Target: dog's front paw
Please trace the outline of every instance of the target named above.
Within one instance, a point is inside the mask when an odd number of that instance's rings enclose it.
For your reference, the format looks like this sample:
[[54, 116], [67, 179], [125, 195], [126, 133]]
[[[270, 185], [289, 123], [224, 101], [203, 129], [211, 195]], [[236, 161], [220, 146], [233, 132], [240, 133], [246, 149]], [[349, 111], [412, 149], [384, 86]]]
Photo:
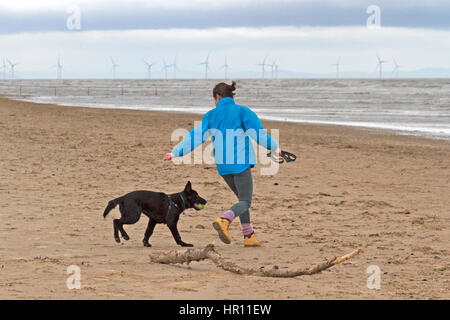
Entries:
[[114, 237], [115, 241], [118, 243], [120, 243], [120, 238], [118, 237]]
[[151, 244], [147, 242], [143, 242], [143, 245], [146, 247], [151, 247], [152, 245]]
[[182, 243], [179, 244], [180, 246], [185, 247], [192, 247], [195, 245], [191, 244], [182, 242]]

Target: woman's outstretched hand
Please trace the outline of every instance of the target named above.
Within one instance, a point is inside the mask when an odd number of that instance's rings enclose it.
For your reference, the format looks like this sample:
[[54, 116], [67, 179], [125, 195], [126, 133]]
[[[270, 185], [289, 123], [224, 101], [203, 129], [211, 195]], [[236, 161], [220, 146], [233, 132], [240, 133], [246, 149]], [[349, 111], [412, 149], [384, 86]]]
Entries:
[[277, 148], [276, 152], [275, 150], [275, 154], [279, 157], [281, 157], [281, 152], [282, 152], [280, 148]]
[[171, 153], [166, 153], [164, 157], [164, 160], [172, 160], [174, 157], [175, 156]]

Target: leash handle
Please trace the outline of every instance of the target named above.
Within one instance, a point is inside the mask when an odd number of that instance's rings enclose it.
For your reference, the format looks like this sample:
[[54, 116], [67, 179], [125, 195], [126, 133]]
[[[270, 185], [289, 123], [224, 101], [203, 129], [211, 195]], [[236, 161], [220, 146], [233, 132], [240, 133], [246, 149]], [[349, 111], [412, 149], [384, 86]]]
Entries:
[[285, 151], [281, 151], [281, 156], [285, 161], [286, 162], [294, 162], [296, 160], [297, 156], [295, 154]]
[[295, 161], [297, 157], [295, 154], [285, 151], [281, 151], [281, 155], [280, 157], [276, 157], [276, 155], [270, 151], [267, 155], [267, 157], [270, 157], [272, 161], [273, 161], [280, 164], [286, 162], [293, 162]]

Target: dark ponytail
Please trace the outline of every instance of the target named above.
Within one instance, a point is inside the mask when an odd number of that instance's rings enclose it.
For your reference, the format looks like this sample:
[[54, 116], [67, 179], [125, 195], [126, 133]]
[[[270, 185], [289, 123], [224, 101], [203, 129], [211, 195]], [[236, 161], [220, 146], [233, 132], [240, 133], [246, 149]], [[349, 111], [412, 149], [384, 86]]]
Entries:
[[234, 92], [232, 92], [236, 90], [236, 81], [232, 81], [232, 83], [233, 84], [229, 85], [223, 82], [216, 85], [213, 90], [213, 96], [215, 99], [217, 95], [220, 95], [222, 97], [234, 97]]

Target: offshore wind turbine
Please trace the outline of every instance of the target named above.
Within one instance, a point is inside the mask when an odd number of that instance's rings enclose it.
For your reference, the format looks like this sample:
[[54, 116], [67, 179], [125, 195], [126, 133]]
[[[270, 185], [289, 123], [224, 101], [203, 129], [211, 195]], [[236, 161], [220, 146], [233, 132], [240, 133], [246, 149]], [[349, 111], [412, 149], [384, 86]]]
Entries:
[[112, 65], [113, 79], [116, 79], [116, 69], [119, 65], [115, 63], [115, 62], [111, 56], [110, 58]]
[[259, 64], [256, 65], [261, 66], [262, 66], [262, 79], [264, 79], [265, 73], [265, 67], [267, 64], [266, 65], [267, 54], [264, 58], [263, 62]]
[[60, 60], [60, 56], [58, 56], [57, 60], [57, 64], [51, 67], [56, 67], [57, 71], [57, 75], [56, 73], [57, 79], [62, 79], [62, 71], [63, 67]]
[[378, 64], [377, 66], [379, 69], [379, 78], [382, 79], [382, 67], [384, 63], [388, 62], [389, 61], [381, 60], [378, 54], [377, 55]]
[[3, 79], [6, 79], [6, 72], [7, 68], [5, 60], [5, 57], [3, 57], [2, 70], [3, 68]]
[[151, 71], [152, 67], [156, 62], [149, 63], [145, 60], [142, 61], [147, 65], [147, 70], [148, 78], [151, 79]]
[[398, 64], [394, 58], [393, 57], [394, 68], [392, 74], [396, 76], [398, 79], [399, 75], [399, 69], [403, 67], [399, 65]]
[[173, 68], [173, 76], [175, 80], [176, 78], [176, 71], [179, 70], [177, 66], [177, 54], [174, 59], [174, 62], [170, 65], [168, 66], [171, 67]]
[[225, 57], [225, 60], [224, 65], [222, 65], [220, 69], [224, 69], [225, 75], [225, 79], [227, 79], [228, 68], [229, 66], [227, 62], [227, 57]]
[[209, 52], [205, 60], [205, 61], [199, 63], [199, 65], [205, 65], [205, 79], [209, 78], [208, 77], [209, 62], [209, 58], [210, 54]]
[[163, 66], [162, 70], [163, 69], [165, 73], [165, 78], [167, 81], [167, 71], [171, 66], [172, 65], [168, 65], [163, 57]]
[[271, 78], [274, 78], [275, 76], [275, 71], [277, 68], [276, 59], [275, 59], [270, 66], [271, 68]]
[[16, 69], [14, 69], [17, 64], [19, 63], [15, 62], [17, 63], [12, 63], [9, 59], [7, 60], [10, 65], [11, 75], [11, 79], [14, 79], [14, 70]]
[[337, 63], [331, 65], [334, 66], [336, 67], [336, 78], [339, 79], [340, 73], [340, 56], [337, 61]]
[[274, 66], [275, 72], [275, 77], [278, 78], [278, 70], [279, 66], [276, 62]]

